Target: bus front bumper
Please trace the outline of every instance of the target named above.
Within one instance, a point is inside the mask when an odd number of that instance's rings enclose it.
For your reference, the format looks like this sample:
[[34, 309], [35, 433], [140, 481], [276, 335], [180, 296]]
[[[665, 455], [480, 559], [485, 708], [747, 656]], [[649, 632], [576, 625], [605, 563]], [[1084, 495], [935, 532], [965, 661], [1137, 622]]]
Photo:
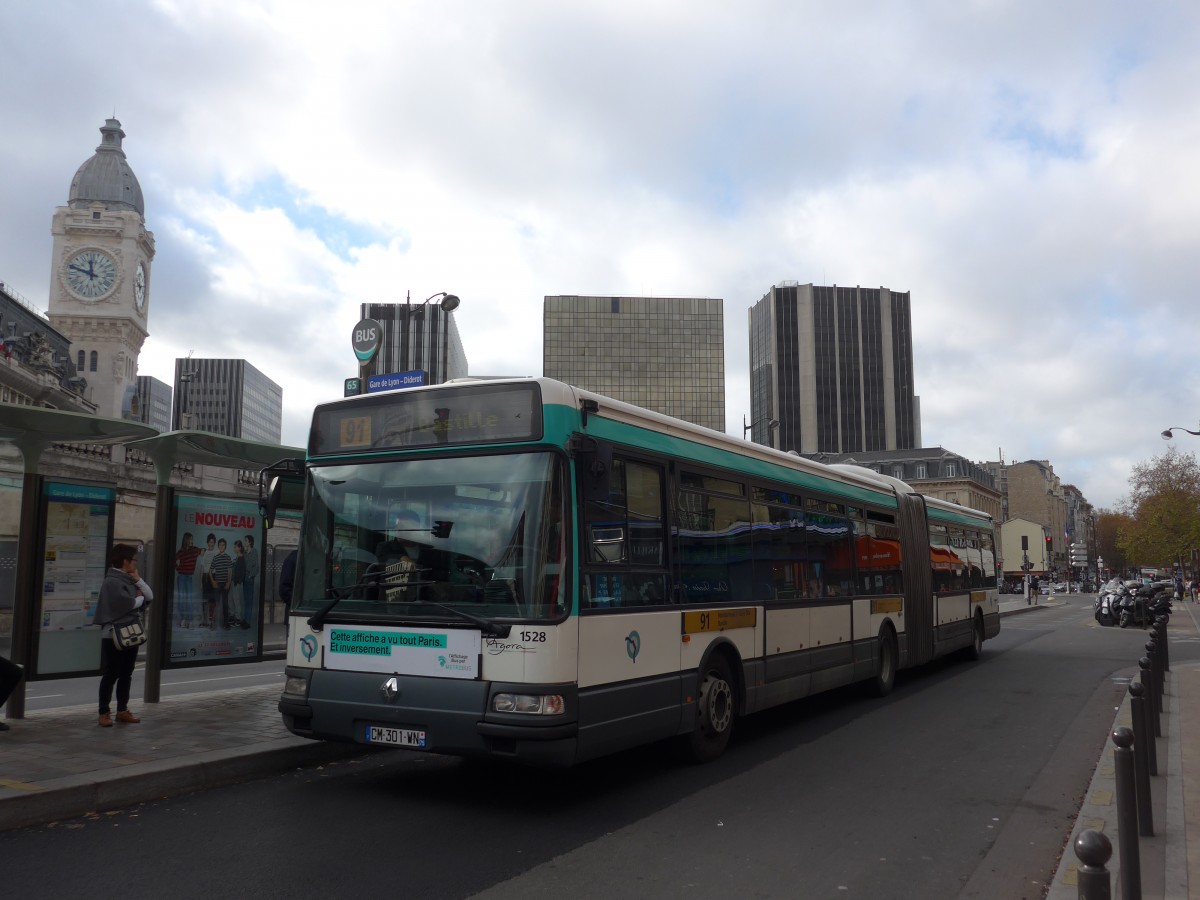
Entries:
[[[574, 684], [537, 685], [335, 671], [287, 667], [285, 674], [293, 685], [298, 677], [308, 684], [305, 696], [284, 692], [277, 705], [288, 730], [306, 738], [368, 744], [371, 725], [424, 732], [424, 746], [416, 749], [450, 755], [503, 758], [536, 765], [567, 766], [575, 762], [578, 736], [577, 689]], [[492, 698], [499, 693], [527, 693], [558, 694], [564, 698], [564, 713], [554, 717], [492, 712]], [[394, 678], [394, 689], [389, 697], [382, 685]]]

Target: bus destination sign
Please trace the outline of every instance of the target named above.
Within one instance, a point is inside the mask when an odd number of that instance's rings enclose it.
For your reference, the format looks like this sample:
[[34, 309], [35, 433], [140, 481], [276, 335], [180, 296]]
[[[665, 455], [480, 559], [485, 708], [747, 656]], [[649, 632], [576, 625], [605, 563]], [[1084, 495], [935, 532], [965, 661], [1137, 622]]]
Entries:
[[337, 403], [318, 406], [315, 412], [309, 451], [314, 455], [366, 450], [403, 449], [533, 440], [542, 438], [540, 394], [537, 385], [533, 384], [503, 384], [488, 388], [476, 385], [435, 390], [416, 389], [376, 396], [368, 395]]

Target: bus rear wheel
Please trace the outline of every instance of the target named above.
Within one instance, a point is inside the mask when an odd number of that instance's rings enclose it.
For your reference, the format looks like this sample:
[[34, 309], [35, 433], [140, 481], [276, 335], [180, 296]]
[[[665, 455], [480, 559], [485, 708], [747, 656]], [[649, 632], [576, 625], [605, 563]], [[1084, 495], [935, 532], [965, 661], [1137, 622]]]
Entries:
[[883, 697], [891, 693], [895, 683], [898, 656], [895, 635], [890, 629], [885, 627], [879, 634], [877, 652], [877, 670], [875, 678], [872, 684], [873, 692], [876, 696]]
[[696, 762], [708, 762], [720, 756], [729, 742], [736, 713], [736, 700], [730, 668], [726, 659], [720, 655], [714, 655], [708, 662], [700, 682], [695, 723], [687, 744], [688, 755]]

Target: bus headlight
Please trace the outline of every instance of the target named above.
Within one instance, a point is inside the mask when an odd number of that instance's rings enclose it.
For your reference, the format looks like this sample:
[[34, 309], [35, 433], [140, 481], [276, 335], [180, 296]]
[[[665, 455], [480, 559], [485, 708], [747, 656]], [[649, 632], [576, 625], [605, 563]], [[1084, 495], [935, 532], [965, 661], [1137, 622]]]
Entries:
[[548, 695], [530, 694], [498, 693], [493, 697], [492, 706], [494, 712], [517, 713], [533, 715], [561, 715], [564, 711], [564, 703], [562, 695], [556, 694]]
[[283, 692], [285, 694], [302, 697], [306, 697], [309, 683], [307, 678], [299, 676], [288, 676], [285, 681]]

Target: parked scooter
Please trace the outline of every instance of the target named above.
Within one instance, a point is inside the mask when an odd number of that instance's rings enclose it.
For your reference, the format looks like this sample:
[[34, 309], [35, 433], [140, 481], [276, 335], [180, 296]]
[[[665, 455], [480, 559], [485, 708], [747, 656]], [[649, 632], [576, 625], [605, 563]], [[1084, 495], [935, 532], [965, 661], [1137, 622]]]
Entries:
[[1155, 582], [1134, 589], [1121, 599], [1118, 616], [1118, 624], [1123, 628], [1133, 625], [1146, 628], [1152, 625], [1156, 616], [1163, 612], [1170, 612], [1170, 603], [1174, 590], [1172, 582]]
[[1119, 596], [1114, 589], [1099, 595], [1095, 604], [1094, 617], [1099, 624], [1106, 627], [1115, 626], [1119, 619], [1119, 612], [1116, 606]]
[[1094, 607], [1094, 617], [1101, 626], [1115, 626], [1119, 623], [1121, 611], [1125, 600], [1131, 595], [1132, 587], [1141, 584], [1137, 582], [1123, 582], [1119, 579], [1112, 579], [1103, 586], [1098, 594]]

